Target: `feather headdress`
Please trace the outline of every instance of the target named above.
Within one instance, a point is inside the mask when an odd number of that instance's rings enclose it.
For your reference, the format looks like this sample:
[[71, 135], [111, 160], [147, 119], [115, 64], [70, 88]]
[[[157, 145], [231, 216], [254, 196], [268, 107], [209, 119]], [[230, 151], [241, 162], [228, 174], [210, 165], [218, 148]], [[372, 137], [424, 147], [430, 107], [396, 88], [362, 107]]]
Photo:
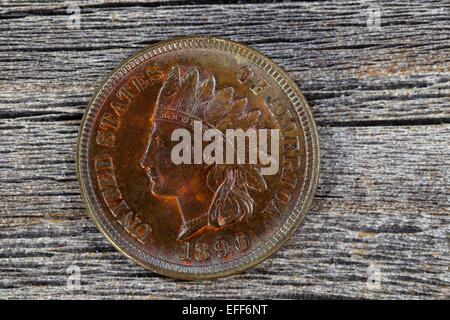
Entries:
[[181, 115], [190, 116], [202, 122], [223, 132], [225, 129], [236, 128], [240, 128], [246, 130], [254, 127], [262, 113], [258, 110], [250, 111], [246, 110], [248, 102], [246, 98], [233, 99], [234, 89], [229, 87], [216, 91], [216, 84], [215, 77], [211, 76], [202, 82], [199, 81], [199, 71], [195, 68], [192, 69], [181, 79], [180, 68], [176, 65], [171, 69], [166, 78], [158, 96], [157, 109], [156, 118], [174, 117], [173, 113], [180, 113]]
[[[217, 91], [215, 77], [211, 76], [200, 82], [199, 73], [195, 67], [181, 77], [180, 68], [177, 64], [169, 72], [159, 93], [155, 115], [155, 120], [166, 120], [178, 122], [185, 124], [192, 123], [192, 120], [199, 120], [208, 127], [215, 128], [222, 132], [228, 129], [238, 129], [246, 130], [255, 128], [261, 114], [259, 110], [249, 111], [247, 98], [234, 99], [234, 90], [231, 86]], [[214, 198], [207, 213], [207, 220], [209, 225], [217, 227], [243, 219], [253, 214], [254, 202], [251, 192], [263, 192], [268, 188], [265, 180], [258, 169], [250, 165], [235, 165], [231, 166], [218, 164], [214, 164], [209, 167], [206, 184], [214, 193]], [[192, 225], [197, 222], [191, 221]]]

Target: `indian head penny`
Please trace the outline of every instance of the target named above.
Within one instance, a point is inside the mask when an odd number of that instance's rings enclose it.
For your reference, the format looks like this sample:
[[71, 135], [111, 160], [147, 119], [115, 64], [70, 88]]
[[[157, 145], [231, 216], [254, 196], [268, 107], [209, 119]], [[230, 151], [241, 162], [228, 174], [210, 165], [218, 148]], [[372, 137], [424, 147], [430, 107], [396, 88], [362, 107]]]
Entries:
[[240, 272], [255, 265], [271, 255], [293, 234], [304, 218], [311, 203], [318, 179], [319, 151], [317, 132], [307, 102], [296, 85], [283, 70], [267, 57], [244, 45], [226, 40], [208, 37], [185, 37], [159, 43], [140, 51], [123, 63], [107, 77], [97, 90], [83, 118], [78, 141], [77, 166], [82, 193], [90, 214], [100, 230], [119, 251], [150, 270], [167, 276], [185, 279], [209, 279]]

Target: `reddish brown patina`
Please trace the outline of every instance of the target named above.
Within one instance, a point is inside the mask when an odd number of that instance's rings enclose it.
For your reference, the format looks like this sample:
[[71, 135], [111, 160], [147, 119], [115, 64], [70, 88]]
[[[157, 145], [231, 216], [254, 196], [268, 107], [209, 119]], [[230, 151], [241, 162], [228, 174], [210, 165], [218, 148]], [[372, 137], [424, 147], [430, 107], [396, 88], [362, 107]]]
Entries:
[[[226, 40], [204, 37], [191, 37], [163, 42], [142, 51], [129, 59], [106, 79], [96, 94], [84, 118], [79, 140], [78, 165], [80, 184], [90, 213], [100, 229], [121, 252], [154, 271], [169, 276], [188, 279], [212, 278], [239, 272], [265, 259], [285, 242], [303, 220], [312, 199], [318, 176], [319, 153], [316, 129], [306, 102], [293, 81], [270, 60], [248, 47]], [[247, 133], [243, 149], [239, 149], [237, 138], [233, 157], [227, 158], [227, 129]], [[178, 128], [191, 135], [180, 152], [180, 137], [173, 137]], [[216, 149], [208, 154], [208, 146], [213, 142], [223, 141], [223, 150]], [[191, 161], [177, 164], [173, 157], [174, 152]], [[252, 137], [256, 139], [257, 148], [249, 148]], [[249, 160], [252, 150], [258, 161]], [[260, 146], [260, 141], [267, 141], [267, 145]], [[204, 139], [199, 144], [195, 137]], [[223, 161], [218, 160], [221, 152]], [[279, 136], [278, 145], [275, 134]]]

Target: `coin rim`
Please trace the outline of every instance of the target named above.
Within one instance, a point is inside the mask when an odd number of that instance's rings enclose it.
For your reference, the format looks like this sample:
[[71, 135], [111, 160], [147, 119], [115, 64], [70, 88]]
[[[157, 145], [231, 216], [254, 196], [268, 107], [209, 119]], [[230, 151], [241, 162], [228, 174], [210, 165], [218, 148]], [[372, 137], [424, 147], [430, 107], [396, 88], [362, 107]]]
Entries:
[[[317, 186], [320, 167], [320, 155], [319, 140], [316, 125], [311, 113], [310, 107], [302, 93], [296, 84], [288, 75], [285, 70], [263, 54], [241, 43], [217, 37], [203, 36], [188, 36], [174, 38], [156, 43], [137, 52], [125, 60], [106, 77], [97, 88], [89, 103], [88, 107], [85, 111], [79, 130], [77, 141], [77, 175], [80, 186], [82, 197], [87, 206], [89, 214], [101, 232], [117, 250], [135, 262], [156, 273], [175, 278], [190, 280], [198, 280], [213, 279], [242, 272], [260, 263], [268, 258], [289, 240], [302, 222], [310, 208]], [[156, 48], [182, 41], [212, 41], [228, 43], [234, 46], [243, 48], [260, 57], [279, 73], [302, 103], [311, 132], [311, 151], [313, 160], [310, 187], [305, 196], [304, 203], [296, 219], [287, 231], [283, 233], [279, 239], [267, 249], [263, 248], [261, 253], [253, 259], [236, 267], [209, 273], [180, 272], [163, 268], [143, 260], [129, 252], [137, 248], [122, 236], [125, 243], [130, 245], [123, 248], [117, 243], [120, 239], [113, 239], [99, 220], [95, 213], [88, 197], [88, 189], [85, 185], [84, 179], [88, 185], [92, 182], [89, 173], [82, 170], [82, 160], [87, 161], [87, 154], [88, 146], [82, 145], [82, 137], [85, 130], [89, 113], [100, 92], [105, 88], [105, 84], [122, 68], [138, 57]], [[293, 210], [289, 214], [287, 220], [296, 210], [302, 197], [300, 193]], [[235, 52], [225, 51], [249, 60], [262, 68], [259, 64], [245, 56]], [[153, 259], [163, 261], [170, 265], [179, 266], [149, 255]], [[292, 106], [300, 120], [297, 108], [290, 100]], [[273, 236], [258, 248], [274, 238]], [[210, 49], [221, 51], [215, 47]], [[91, 197], [95, 199], [95, 195], [91, 193]], [[244, 256], [234, 261], [248, 257]], [[198, 269], [203, 267], [188, 267]], [[280, 82], [272, 77], [277, 82], [278, 86]], [[176, 50], [184, 48], [176, 48]]]

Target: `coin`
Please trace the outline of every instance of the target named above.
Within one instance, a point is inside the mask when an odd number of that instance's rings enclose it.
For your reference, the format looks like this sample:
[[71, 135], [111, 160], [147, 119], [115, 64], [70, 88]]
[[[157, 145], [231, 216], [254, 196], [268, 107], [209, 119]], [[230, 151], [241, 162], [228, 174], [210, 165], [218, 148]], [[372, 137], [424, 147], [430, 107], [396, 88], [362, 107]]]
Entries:
[[270, 59], [242, 44], [227, 40], [209, 37], [183, 37], [155, 44], [130, 57], [109, 75], [98, 88], [83, 118], [78, 139], [77, 168], [81, 191], [91, 217], [108, 240], [121, 252], [138, 263], [159, 274], [182, 279], [211, 279], [243, 271], [266, 259], [286, 242], [303, 220], [312, 201], [318, 178], [319, 166], [319, 148], [316, 127], [306, 100], [292, 79]]

